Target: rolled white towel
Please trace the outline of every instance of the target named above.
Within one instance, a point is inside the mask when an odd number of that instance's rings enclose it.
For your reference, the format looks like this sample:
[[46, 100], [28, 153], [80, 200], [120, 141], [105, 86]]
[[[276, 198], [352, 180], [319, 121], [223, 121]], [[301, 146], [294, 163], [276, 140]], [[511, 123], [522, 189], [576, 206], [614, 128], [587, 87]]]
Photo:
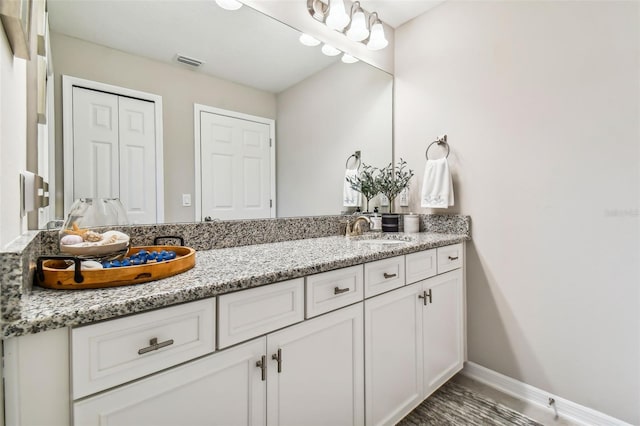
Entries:
[[426, 162], [421, 195], [421, 206], [431, 208], [446, 208], [454, 205], [454, 194], [451, 174], [449, 170], [448, 163], [446, 158], [432, 160], [427, 160]]
[[353, 189], [347, 179], [348, 177], [354, 178], [358, 176], [358, 169], [346, 169], [345, 174], [343, 196], [343, 207], [356, 207], [361, 205], [361, 193]]

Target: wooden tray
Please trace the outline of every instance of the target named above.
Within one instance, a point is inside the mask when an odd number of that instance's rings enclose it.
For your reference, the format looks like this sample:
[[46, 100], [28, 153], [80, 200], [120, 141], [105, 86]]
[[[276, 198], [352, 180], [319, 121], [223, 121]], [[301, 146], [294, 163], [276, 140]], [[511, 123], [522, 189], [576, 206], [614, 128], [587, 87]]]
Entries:
[[[54, 289], [90, 289], [129, 285], [143, 283], [168, 277], [187, 271], [195, 266], [195, 250], [189, 247], [179, 246], [154, 245], [133, 247], [129, 249], [127, 256], [131, 256], [141, 250], [154, 251], [175, 251], [176, 258], [161, 262], [151, 262], [141, 265], [89, 270], [79, 270], [78, 266], [81, 260], [72, 256], [55, 256], [39, 258], [35, 276], [35, 283], [43, 287]], [[65, 260], [73, 260], [76, 264], [76, 270], [65, 270], [69, 265]]]

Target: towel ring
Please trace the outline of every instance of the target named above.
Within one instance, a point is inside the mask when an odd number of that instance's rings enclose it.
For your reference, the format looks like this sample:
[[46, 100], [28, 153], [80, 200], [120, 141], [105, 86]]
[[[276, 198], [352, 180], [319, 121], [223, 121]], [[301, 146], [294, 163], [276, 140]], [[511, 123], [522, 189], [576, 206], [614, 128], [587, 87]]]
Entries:
[[357, 167], [356, 165], [355, 170], [359, 169], [361, 165], [361, 161], [360, 157], [361, 155], [360, 151], [356, 151], [356, 152], [348, 157], [345, 164], [345, 168], [348, 169], [349, 169], [348, 165], [351, 158], [355, 158], [355, 162], [357, 163]]
[[444, 135], [443, 136], [434, 141], [429, 144], [425, 152], [425, 156], [428, 161], [429, 159], [428, 152], [431, 147], [435, 144], [441, 145], [445, 145], [447, 150], [446, 154], [444, 158], [448, 158], [450, 152], [450, 148], [447, 142], [447, 137], [448, 136]]

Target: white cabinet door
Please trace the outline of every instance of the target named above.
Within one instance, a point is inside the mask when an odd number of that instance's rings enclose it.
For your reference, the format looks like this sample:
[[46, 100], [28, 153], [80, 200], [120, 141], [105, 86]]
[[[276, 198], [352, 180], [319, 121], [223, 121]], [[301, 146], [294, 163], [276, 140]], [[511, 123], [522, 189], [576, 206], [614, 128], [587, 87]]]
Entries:
[[423, 296], [428, 296], [421, 300], [423, 311], [424, 393], [425, 398], [462, 369], [464, 360], [463, 295], [463, 288], [462, 269], [454, 271], [431, 278], [422, 282]]
[[313, 319], [267, 336], [268, 376], [267, 409], [269, 425], [297, 426], [312, 425], [364, 425], [363, 334], [362, 303], [357, 304]]
[[272, 218], [271, 197], [271, 165], [270, 128], [267, 124], [201, 111], [200, 115], [201, 123], [200, 134], [201, 164], [196, 166], [201, 169], [201, 200], [202, 218], [207, 216], [222, 219]]
[[366, 415], [367, 425], [387, 425], [396, 423], [422, 400], [423, 357], [422, 350], [422, 314], [421, 301], [417, 298], [421, 290], [421, 284], [417, 283], [370, 299], [365, 300], [365, 351]]
[[116, 389], [74, 403], [74, 425], [129, 425], [133, 426], [218, 425], [264, 425], [266, 414], [266, 382], [262, 380], [260, 368], [255, 365], [265, 353], [265, 339], [261, 338], [218, 353]]

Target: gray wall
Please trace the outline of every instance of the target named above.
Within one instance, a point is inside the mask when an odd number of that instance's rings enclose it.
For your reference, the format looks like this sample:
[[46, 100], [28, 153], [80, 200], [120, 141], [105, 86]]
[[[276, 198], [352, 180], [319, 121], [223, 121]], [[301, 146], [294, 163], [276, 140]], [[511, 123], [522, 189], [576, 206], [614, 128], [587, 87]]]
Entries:
[[338, 214], [343, 210], [342, 193], [346, 159], [357, 150], [362, 151], [362, 162], [378, 167], [384, 167], [391, 161], [392, 149], [392, 102], [393, 80], [391, 76], [364, 63], [346, 64], [338, 62], [277, 95], [277, 194], [290, 194], [286, 198], [278, 197], [277, 209], [279, 217], [287, 217], [313, 214], [320, 215]]
[[[425, 137], [448, 133], [452, 151], [449, 162], [455, 175], [456, 206], [449, 210], [471, 215], [473, 238], [468, 251], [468, 351], [470, 361], [634, 424], [640, 424], [640, 269], [639, 199], [640, 195], [640, 106], [640, 2], [562, 2], [448, 1], [396, 30], [395, 155], [411, 159], [410, 166], [419, 169], [418, 182], [423, 178]], [[420, 210], [415, 196], [414, 210]]]
[[[192, 222], [195, 216], [194, 205], [183, 208], [181, 194], [190, 193], [195, 198], [194, 131], [193, 104], [197, 103], [274, 119], [276, 115], [276, 102], [274, 94], [205, 75], [178, 65], [171, 65], [143, 58], [60, 34], [52, 32], [51, 39], [55, 77], [56, 135], [59, 160], [57, 164], [62, 164], [62, 124], [61, 75], [68, 75], [152, 93], [163, 97], [163, 105], [165, 218], [165, 222]], [[58, 205], [62, 205], [63, 188], [60, 184], [58, 194]], [[58, 182], [62, 182], [62, 166], [56, 170]]]

